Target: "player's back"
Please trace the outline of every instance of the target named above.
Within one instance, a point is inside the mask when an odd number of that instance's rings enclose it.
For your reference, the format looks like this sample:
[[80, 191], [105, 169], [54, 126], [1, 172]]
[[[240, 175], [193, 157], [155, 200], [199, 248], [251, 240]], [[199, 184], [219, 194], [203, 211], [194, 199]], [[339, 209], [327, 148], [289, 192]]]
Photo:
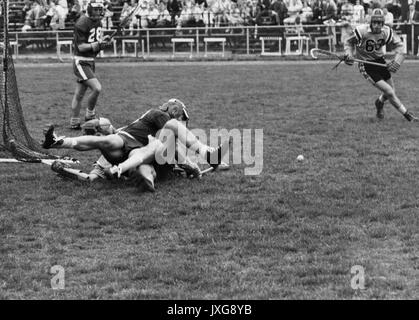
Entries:
[[155, 136], [158, 130], [162, 129], [166, 122], [171, 119], [168, 113], [162, 111], [157, 109], [151, 109], [144, 113], [141, 117], [124, 128], [122, 130], [130, 134], [138, 141], [146, 145], [148, 144], [148, 135]]

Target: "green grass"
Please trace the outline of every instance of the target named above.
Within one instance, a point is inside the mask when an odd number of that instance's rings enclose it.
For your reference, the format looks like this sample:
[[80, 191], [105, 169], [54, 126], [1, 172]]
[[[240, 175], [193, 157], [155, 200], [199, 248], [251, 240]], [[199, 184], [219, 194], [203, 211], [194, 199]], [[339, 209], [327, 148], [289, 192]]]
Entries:
[[[418, 179], [419, 126], [406, 121], [390, 105], [386, 105], [384, 122], [376, 122], [373, 102], [379, 93], [354, 69], [342, 65], [337, 73], [329, 71], [332, 64], [185, 65], [159, 66], [144, 63], [128, 65], [98, 64], [97, 72], [104, 89], [100, 98], [98, 111], [119, 126], [131, 121], [148, 109], [172, 97], [182, 99], [190, 108], [191, 126], [202, 128], [253, 129], [264, 128], [264, 168], [260, 176], [244, 176], [245, 164], [233, 166], [231, 170], [205, 176], [201, 181], [178, 179], [159, 183], [155, 194], [142, 193], [129, 184], [110, 182], [91, 185], [61, 180], [46, 166], [38, 164], [0, 164], [0, 235], [0, 298], [123, 299], [418, 299], [419, 259]], [[74, 83], [71, 65], [39, 66], [17, 68], [20, 94], [27, 124], [33, 136], [41, 141], [43, 124], [50, 122], [55, 123], [60, 134], [75, 134], [66, 129]], [[408, 108], [418, 115], [416, 75], [419, 71], [419, 64], [406, 64], [395, 77], [398, 93]], [[66, 288], [60, 291], [51, 290], [49, 270], [54, 264], [65, 267]], [[363, 265], [366, 275], [366, 289], [359, 292], [350, 289], [351, 269], [355, 265]], [[84, 170], [98, 157], [99, 152], [75, 153], [70, 154], [80, 159]], [[300, 163], [295, 160], [298, 154], [305, 155], [305, 161]]]

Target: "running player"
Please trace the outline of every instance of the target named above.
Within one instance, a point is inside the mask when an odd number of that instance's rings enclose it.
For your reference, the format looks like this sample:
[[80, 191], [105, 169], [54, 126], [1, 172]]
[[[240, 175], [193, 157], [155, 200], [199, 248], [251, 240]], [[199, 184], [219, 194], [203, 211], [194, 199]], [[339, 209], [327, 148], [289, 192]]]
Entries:
[[[411, 114], [402, 103], [395, 92], [393, 79], [390, 72], [396, 73], [405, 59], [402, 53], [403, 45], [398, 35], [394, 33], [390, 27], [384, 24], [384, 15], [382, 9], [374, 9], [371, 16], [371, 21], [369, 25], [362, 25], [355, 27], [351, 35], [344, 43], [345, 53], [344, 60], [346, 64], [353, 65], [355, 58], [384, 64], [384, 67], [361, 63], [359, 63], [359, 70], [363, 76], [382, 92], [375, 102], [377, 112], [376, 116], [380, 119], [384, 119], [384, 104], [387, 100], [409, 121], [419, 120]], [[394, 59], [386, 65], [383, 47], [388, 44], [393, 44], [396, 53]]]
[[[88, 97], [85, 118], [86, 121], [93, 119], [95, 116], [95, 107], [102, 88], [95, 74], [95, 58], [100, 51], [111, 44], [110, 36], [102, 37], [102, 27], [101, 20], [104, 14], [104, 0], [91, 0], [88, 5], [86, 15], [82, 14], [75, 24], [73, 41], [74, 51], [73, 69], [77, 79], [76, 87], [71, 106], [72, 114], [70, 121], [70, 129], [81, 130], [80, 112], [82, 101], [88, 88], [92, 91]], [[93, 133], [86, 130], [87, 135]]]

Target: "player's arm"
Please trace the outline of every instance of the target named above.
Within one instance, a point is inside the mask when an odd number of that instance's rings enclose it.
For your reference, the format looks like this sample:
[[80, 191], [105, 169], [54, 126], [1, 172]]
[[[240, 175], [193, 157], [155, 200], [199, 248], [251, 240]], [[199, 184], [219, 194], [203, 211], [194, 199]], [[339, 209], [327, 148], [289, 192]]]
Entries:
[[88, 42], [87, 36], [88, 38], [89, 34], [89, 33], [77, 26], [75, 28], [76, 38], [77, 40], [75, 45], [78, 47], [79, 52], [94, 52], [94, 53], [98, 52], [102, 50], [111, 44], [111, 40], [110, 36], [105, 36], [102, 41], [100, 41]]
[[392, 43], [394, 49], [395, 55], [392, 61], [389, 62], [387, 67], [389, 71], [394, 73], [398, 71], [400, 67], [404, 60], [403, 47], [404, 47], [402, 41], [398, 35], [397, 34], [393, 34], [393, 32], [390, 28], [390, 33], [386, 42], [387, 43]]

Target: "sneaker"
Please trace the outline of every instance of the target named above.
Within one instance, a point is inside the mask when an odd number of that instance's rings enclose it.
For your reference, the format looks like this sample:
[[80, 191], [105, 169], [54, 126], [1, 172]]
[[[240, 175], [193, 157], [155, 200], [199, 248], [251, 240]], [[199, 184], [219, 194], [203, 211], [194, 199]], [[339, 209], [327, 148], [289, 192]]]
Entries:
[[375, 104], [377, 111], [376, 115], [378, 119], [383, 119], [384, 117], [384, 102], [381, 102], [378, 98], [375, 102]]
[[187, 164], [178, 164], [179, 168], [183, 169], [187, 177], [195, 178], [200, 179], [202, 176], [201, 171], [199, 167], [196, 163], [191, 162]]
[[419, 119], [411, 114], [409, 111], [405, 111], [407, 112], [404, 114], [404, 116], [408, 121], [418, 121]]
[[220, 144], [217, 148], [209, 150], [207, 151], [206, 160], [210, 166], [214, 168], [214, 170], [222, 163], [222, 159], [223, 157], [227, 152], [229, 148], [230, 141], [228, 141]]
[[70, 130], [81, 130], [81, 124], [79, 123], [75, 124], [70, 124]]
[[49, 125], [48, 127], [44, 129], [44, 133], [45, 139], [43, 143], [42, 142], [42, 146], [44, 149], [48, 149], [55, 146], [60, 145], [64, 142], [63, 141], [64, 136], [58, 137], [56, 135], [54, 131], [54, 127], [53, 125]]

